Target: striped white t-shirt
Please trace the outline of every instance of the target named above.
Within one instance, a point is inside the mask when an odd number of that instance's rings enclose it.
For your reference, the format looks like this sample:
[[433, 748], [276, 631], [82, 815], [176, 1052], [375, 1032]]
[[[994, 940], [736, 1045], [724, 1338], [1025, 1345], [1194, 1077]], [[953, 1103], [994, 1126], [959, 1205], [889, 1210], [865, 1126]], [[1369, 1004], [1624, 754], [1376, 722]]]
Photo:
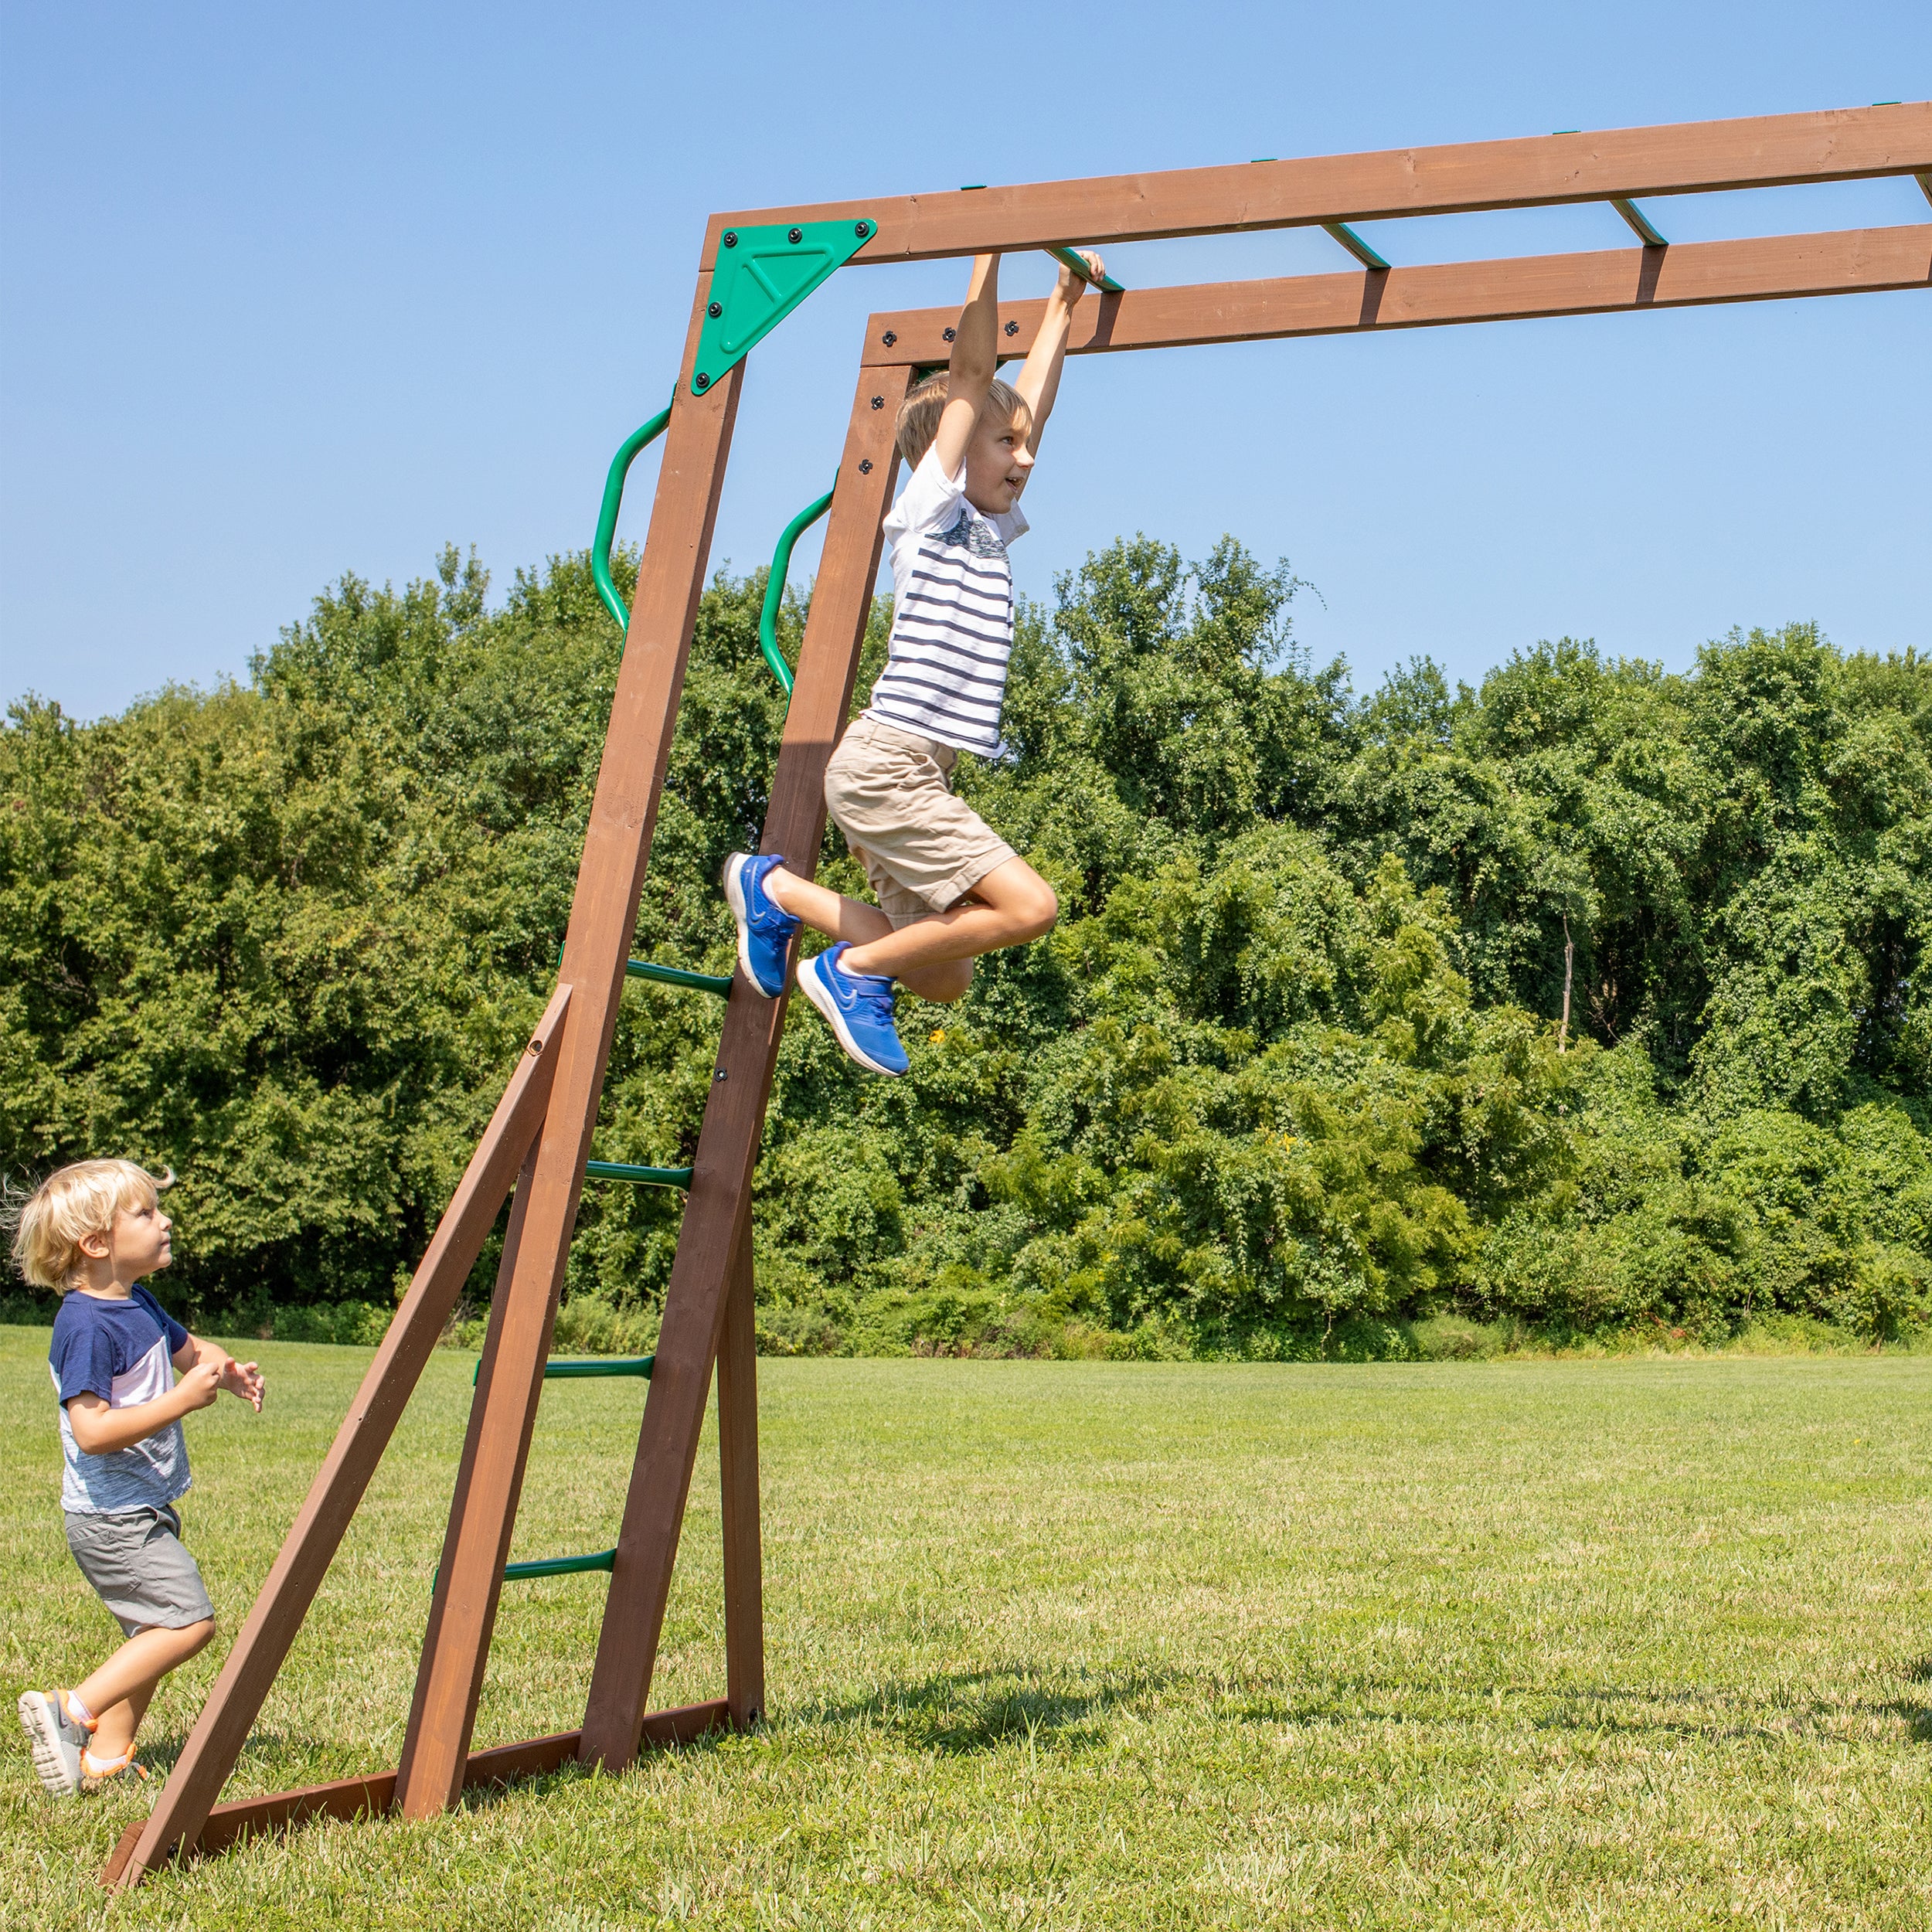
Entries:
[[1029, 527], [1019, 507], [988, 518], [964, 498], [964, 464], [954, 478], [944, 475], [935, 451], [928, 451], [883, 522], [894, 576], [895, 608], [887, 665], [875, 683], [866, 716], [959, 749], [992, 757], [1001, 751], [1000, 719], [1013, 632], [1013, 596], [1006, 546]]

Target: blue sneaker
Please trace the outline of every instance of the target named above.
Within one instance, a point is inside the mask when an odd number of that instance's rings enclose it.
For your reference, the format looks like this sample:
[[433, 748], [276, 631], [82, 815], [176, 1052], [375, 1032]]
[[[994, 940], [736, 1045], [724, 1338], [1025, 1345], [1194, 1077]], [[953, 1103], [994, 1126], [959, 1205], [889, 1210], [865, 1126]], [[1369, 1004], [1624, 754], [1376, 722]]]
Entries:
[[896, 1077], [906, 1073], [910, 1062], [893, 1025], [894, 993], [890, 978], [846, 972], [838, 963], [848, 945], [842, 941], [804, 962], [798, 972], [799, 987], [825, 1018], [848, 1056], [870, 1071]]
[[730, 854], [723, 872], [723, 886], [736, 923], [738, 957], [747, 978], [767, 998], [778, 998], [785, 991], [788, 948], [801, 923], [797, 917], [784, 911], [764, 890], [764, 880], [771, 870], [784, 863], [782, 855]]

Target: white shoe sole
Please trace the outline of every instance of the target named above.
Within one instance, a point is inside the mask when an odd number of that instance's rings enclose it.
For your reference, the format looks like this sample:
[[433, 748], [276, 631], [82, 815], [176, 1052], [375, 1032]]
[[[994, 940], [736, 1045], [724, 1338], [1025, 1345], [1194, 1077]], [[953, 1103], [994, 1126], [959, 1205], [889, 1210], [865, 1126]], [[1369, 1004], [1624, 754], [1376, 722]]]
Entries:
[[847, 1056], [867, 1070], [886, 1077], [897, 1077], [900, 1070], [883, 1066], [867, 1054], [855, 1039], [832, 989], [823, 982], [817, 967], [822, 954], [806, 961], [798, 968], [798, 985], [825, 1019]]
[[737, 954], [741, 970], [748, 983], [764, 997], [778, 998], [779, 995], [766, 994], [753, 968], [750, 954], [748, 915], [742, 880], [744, 867], [749, 863], [751, 855], [736, 854], [728, 859], [724, 872], [723, 885], [727, 901], [736, 923]]
[[19, 1696], [17, 1706], [22, 1724], [29, 1737], [33, 1768], [45, 1787], [55, 1797], [74, 1797], [80, 1789], [77, 1777], [67, 1763], [59, 1740], [60, 1720], [52, 1701], [43, 1692], [29, 1692]]

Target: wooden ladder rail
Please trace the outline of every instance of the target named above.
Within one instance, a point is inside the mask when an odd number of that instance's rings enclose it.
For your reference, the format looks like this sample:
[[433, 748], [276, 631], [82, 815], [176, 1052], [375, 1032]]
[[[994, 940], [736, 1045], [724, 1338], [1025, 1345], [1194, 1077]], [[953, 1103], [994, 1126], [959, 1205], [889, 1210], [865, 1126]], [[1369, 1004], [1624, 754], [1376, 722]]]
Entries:
[[[726, 1322], [733, 1252], [747, 1244], [743, 1294], [749, 1300], [748, 1230], [750, 1186], [787, 1002], [758, 998], [740, 983], [729, 1005], [672, 1274], [592, 1676], [580, 1751], [582, 1761], [615, 1769], [631, 1763], [638, 1749], [713, 1369]], [[784, 854], [788, 865], [807, 876], [815, 869], [825, 821], [824, 771], [845, 722], [883, 543], [881, 526], [897, 469], [893, 431], [911, 369], [861, 369], [760, 849]], [[727, 1572], [727, 1631], [753, 1615], [743, 1573]], [[740, 1329], [722, 1393], [742, 1382], [747, 1345]], [[733, 1393], [732, 1414], [720, 1416], [726, 1440], [738, 1440], [743, 1415]]]
[[[711, 282], [700, 275], [564, 946], [560, 976], [576, 989], [492, 1364], [477, 1389], [464, 1481], [453, 1501], [434, 1612], [434, 1642], [425, 1644], [396, 1788], [396, 1804], [405, 1818], [426, 1819], [450, 1808], [461, 1792], [527, 1457], [614, 1028], [702, 591], [744, 370], [742, 361], [696, 397], [689, 380]], [[728, 1002], [726, 1017], [760, 1001], [741, 980]]]

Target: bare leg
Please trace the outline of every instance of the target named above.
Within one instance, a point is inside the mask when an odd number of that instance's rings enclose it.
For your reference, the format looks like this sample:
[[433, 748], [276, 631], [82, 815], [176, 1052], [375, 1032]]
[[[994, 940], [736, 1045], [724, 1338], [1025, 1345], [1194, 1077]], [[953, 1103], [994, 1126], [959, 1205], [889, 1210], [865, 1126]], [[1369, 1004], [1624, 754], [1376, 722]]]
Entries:
[[849, 971], [896, 978], [912, 986], [916, 973], [1027, 942], [1051, 930], [1058, 917], [1058, 900], [1052, 889], [1024, 860], [1016, 857], [1004, 862], [976, 883], [971, 897], [949, 910], [852, 945], [842, 962]]
[[90, 1747], [97, 1760], [118, 1756], [128, 1749], [155, 1689], [163, 1677], [197, 1653], [213, 1636], [216, 1624], [211, 1618], [179, 1629], [150, 1626], [131, 1638], [72, 1693], [97, 1719], [97, 1727]]
[[[766, 876], [763, 889], [783, 909], [832, 939], [846, 940], [855, 951], [861, 945], [891, 937], [895, 929], [880, 909], [835, 893], [779, 866]], [[963, 996], [971, 981], [971, 954], [891, 973], [917, 995], [935, 1002], [951, 1002]], [[846, 962], [852, 971], [883, 971], [887, 969], [853, 964], [849, 952]]]

